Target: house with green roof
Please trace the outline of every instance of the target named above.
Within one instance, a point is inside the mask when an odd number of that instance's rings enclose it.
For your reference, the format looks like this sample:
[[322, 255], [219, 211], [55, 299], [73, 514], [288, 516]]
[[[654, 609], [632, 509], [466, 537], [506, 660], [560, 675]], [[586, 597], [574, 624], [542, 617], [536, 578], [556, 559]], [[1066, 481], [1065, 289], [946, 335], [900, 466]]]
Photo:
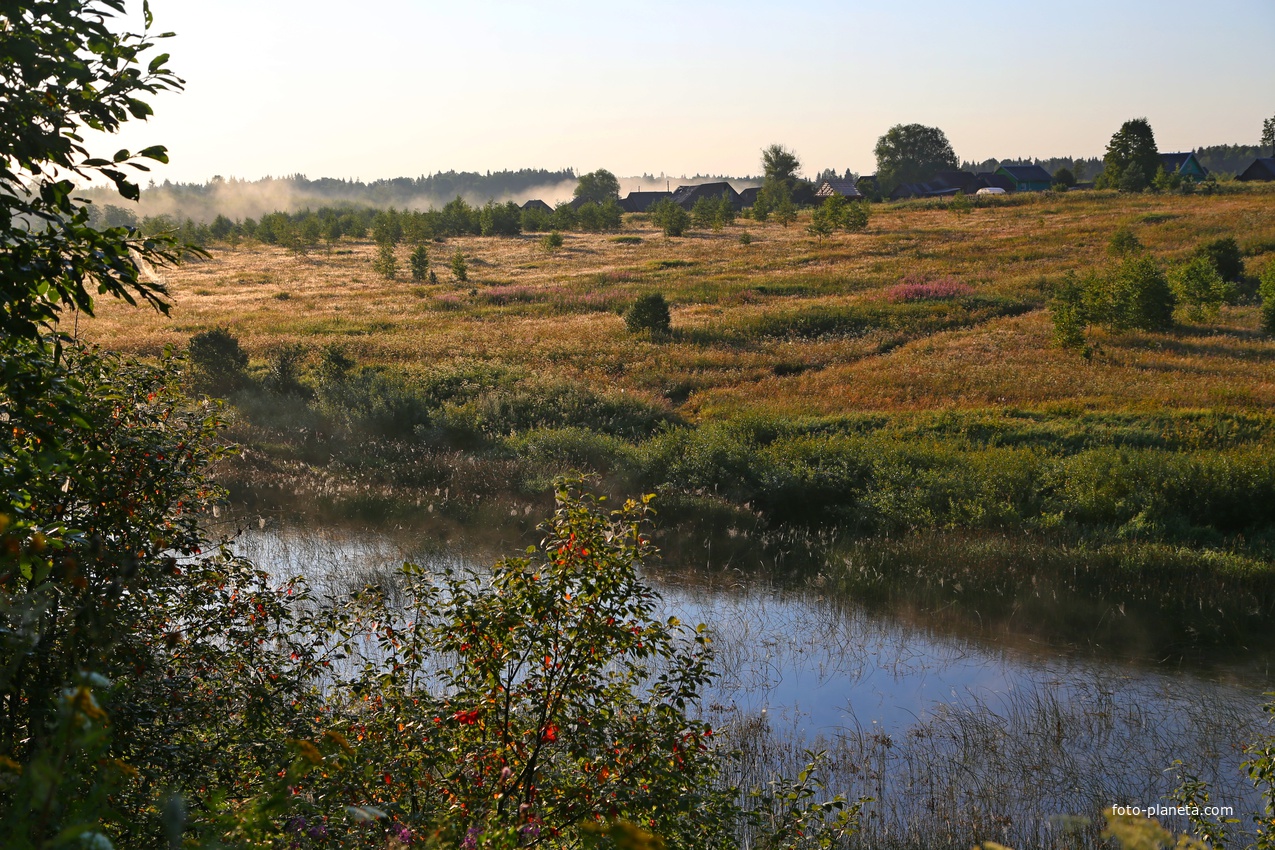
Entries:
[[1198, 160], [1193, 152], [1182, 152], [1178, 153], [1159, 153], [1161, 164], [1167, 174], [1171, 176], [1176, 174], [1182, 177], [1189, 177], [1197, 181], [1202, 181], [1208, 176], [1209, 172]]
[[994, 173], [1008, 179], [1012, 185], [1012, 191], [1045, 191], [1050, 189], [1052, 185], [1052, 177], [1042, 166], [1034, 165], [1002, 165]]

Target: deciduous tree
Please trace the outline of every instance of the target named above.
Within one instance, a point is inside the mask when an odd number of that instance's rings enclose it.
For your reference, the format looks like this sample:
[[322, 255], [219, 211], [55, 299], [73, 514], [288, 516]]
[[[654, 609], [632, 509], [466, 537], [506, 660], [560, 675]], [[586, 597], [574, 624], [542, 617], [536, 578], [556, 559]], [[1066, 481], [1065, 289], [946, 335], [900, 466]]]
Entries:
[[1148, 186], [1161, 166], [1153, 131], [1146, 118], [1138, 118], [1126, 121], [1109, 142], [1104, 159], [1104, 170], [1098, 181], [1101, 188], [1116, 188], [1122, 191], [1140, 191]]
[[620, 188], [619, 182], [615, 175], [604, 169], [599, 169], [593, 172], [581, 175], [577, 186], [574, 191], [574, 197], [581, 199], [586, 202], [590, 201], [600, 205], [609, 199], [618, 201]]
[[896, 125], [879, 138], [875, 148], [877, 167], [876, 181], [881, 192], [886, 195], [901, 184], [922, 181], [930, 178], [940, 171], [957, 169], [960, 162], [942, 129], [916, 124], [904, 125]]
[[[757, 220], [764, 221], [768, 211], [777, 210], [785, 197], [791, 202], [806, 204], [814, 202], [812, 187], [798, 176], [801, 168], [801, 163], [795, 153], [778, 144], [773, 144], [762, 151], [763, 184], [759, 192], [758, 204], [763, 207], [762, 218]], [[756, 215], [757, 207], [753, 209]]]

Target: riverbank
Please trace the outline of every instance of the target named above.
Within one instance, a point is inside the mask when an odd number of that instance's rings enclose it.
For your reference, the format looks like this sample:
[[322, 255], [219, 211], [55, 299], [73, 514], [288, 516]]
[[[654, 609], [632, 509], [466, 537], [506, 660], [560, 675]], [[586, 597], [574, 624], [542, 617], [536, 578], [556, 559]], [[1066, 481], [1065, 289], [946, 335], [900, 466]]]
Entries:
[[[571, 469], [594, 473], [614, 493], [658, 492], [672, 516], [715, 517], [738, 533], [832, 535], [877, 549], [904, 546], [898, 565], [847, 565], [841, 578], [865, 595], [922, 592], [938, 607], [975, 587], [991, 607], [1005, 599], [1036, 599], [1041, 581], [1104, 612], [1136, 610], [1193, 644], [1241, 646], [1275, 614], [1275, 342], [1259, 333], [1256, 276], [1275, 259], [1275, 193], [1236, 186], [1221, 195], [1040, 194], [958, 210], [927, 201], [876, 206], [867, 232], [817, 239], [795, 226], [745, 221], [678, 240], [661, 237], [642, 216], [628, 216], [620, 234], [568, 234], [562, 250], [545, 251], [537, 237], [465, 237], [430, 246], [438, 273], [435, 282], [380, 278], [371, 268], [376, 246], [356, 239], [304, 255], [254, 243], [216, 247], [212, 259], [165, 272], [177, 306], [161, 321], [109, 305], [79, 330], [104, 345], [146, 355], [221, 326], [249, 358], [246, 368], [212, 356], [189, 374], [193, 389], [228, 395], [237, 419], [230, 434], [247, 452], [222, 478], [238, 489], [268, 488], [368, 516], [540, 514], [553, 476]], [[1084, 354], [1055, 346], [1047, 304], [1066, 275], [1105, 274], [1117, 232], [1167, 269], [1219, 238], [1235, 237], [1244, 265], [1232, 299], [1213, 316], [1182, 311], [1165, 332], [1089, 330]], [[638, 297], [659, 291], [671, 305], [671, 332], [629, 332], [620, 314]], [[468, 257], [469, 281], [452, 280], [438, 260], [444, 250]], [[955, 556], [914, 566], [919, 554], [935, 546]]]

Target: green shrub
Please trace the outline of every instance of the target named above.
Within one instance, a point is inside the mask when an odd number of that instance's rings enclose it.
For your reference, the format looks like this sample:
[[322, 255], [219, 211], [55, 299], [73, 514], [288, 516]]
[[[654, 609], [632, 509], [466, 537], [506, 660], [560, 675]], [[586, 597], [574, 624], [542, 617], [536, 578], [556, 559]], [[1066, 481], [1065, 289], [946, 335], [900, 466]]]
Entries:
[[669, 307], [663, 295], [659, 293], [652, 293], [639, 297], [625, 314], [625, 322], [629, 330], [636, 333], [646, 331], [656, 334], [666, 334], [670, 331], [671, 319]]
[[1176, 302], [1174, 294], [1164, 273], [1152, 258], [1144, 254], [1129, 254], [1114, 268], [1090, 280], [1088, 287], [1086, 310], [1090, 317], [1116, 332], [1132, 329], [1152, 331], [1168, 330], [1173, 325], [1173, 312]]
[[690, 225], [690, 215], [680, 206], [668, 198], [664, 198], [650, 208], [649, 213], [652, 223], [661, 229], [666, 237], [681, 237]]
[[1223, 237], [1202, 245], [1197, 251], [1197, 255], [1207, 260], [1214, 268], [1224, 281], [1235, 283], [1242, 280], [1244, 273], [1244, 260], [1239, 244], [1233, 237]]
[[1054, 340], [1060, 347], [1077, 351], [1085, 347], [1085, 332], [1088, 322], [1085, 306], [1085, 285], [1070, 274], [1050, 301], [1050, 311], [1054, 329]]
[[841, 226], [849, 232], [861, 232], [868, 227], [871, 214], [871, 204], [865, 200], [861, 200], [848, 205], [841, 220]]
[[283, 345], [269, 355], [267, 362], [267, 371], [263, 384], [270, 391], [280, 395], [309, 396], [309, 390], [301, 383], [302, 365], [306, 353], [303, 345]]
[[674, 419], [665, 409], [630, 394], [600, 393], [581, 383], [509, 372], [487, 382], [487, 386], [465, 385], [444, 392], [440, 383], [417, 388], [413, 394], [426, 409], [433, 410], [439, 427], [456, 437], [488, 439], [539, 429], [578, 426], [602, 434], [634, 439], [645, 438]]
[[409, 264], [412, 280], [418, 282], [422, 282], [428, 279], [429, 271], [429, 257], [428, 248], [424, 245], [418, 245], [409, 257]]
[[217, 394], [224, 394], [239, 388], [245, 381], [245, 369], [248, 363], [248, 355], [241, 347], [237, 338], [225, 327], [219, 327], [192, 335], [189, 344], [189, 357], [198, 379], [206, 388]]
[[479, 212], [479, 221], [481, 234], [485, 236], [516, 236], [522, 231], [522, 209], [515, 203], [510, 201], [500, 205], [494, 201], [489, 201]]
[[1259, 291], [1261, 298], [1261, 328], [1267, 335], [1275, 336], [1275, 259], [1267, 263], [1260, 278]]
[[526, 232], [541, 232], [551, 229], [554, 225], [554, 215], [552, 211], [533, 206], [521, 211], [521, 229]]
[[1233, 284], [1225, 280], [1209, 257], [1200, 255], [1174, 268], [1171, 277], [1172, 288], [1179, 303], [1185, 306], [1189, 317], [1197, 321], [1217, 315], [1222, 305], [1234, 298], [1236, 289]]
[[1108, 244], [1108, 252], [1117, 256], [1122, 256], [1143, 250], [1143, 245], [1130, 228], [1126, 227], [1121, 227], [1113, 233]]
[[456, 280], [460, 282], [466, 282], [468, 279], [468, 265], [462, 250], [458, 248], [453, 255], [448, 266]]
[[555, 251], [563, 247], [564, 243], [564, 239], [561, 233], [555, 229], [541, 238], [541, 245], [544, 250], [551, 252]]
[[702, 197], [694, 205], [691, 212], [691, 223], [698, 228], [710, 228], [716, 231], [734, 222], [736, 213], [728, 195], [724, 194], [721, 198], [713, 199]]
[[394, 244], [389, 242], [381, 242], [378, 246], [377, 255], [373, 262], [373, 269], [376, 274], [387, 280], [394, 280], [398, 270], [398, 262], [396, 257]]

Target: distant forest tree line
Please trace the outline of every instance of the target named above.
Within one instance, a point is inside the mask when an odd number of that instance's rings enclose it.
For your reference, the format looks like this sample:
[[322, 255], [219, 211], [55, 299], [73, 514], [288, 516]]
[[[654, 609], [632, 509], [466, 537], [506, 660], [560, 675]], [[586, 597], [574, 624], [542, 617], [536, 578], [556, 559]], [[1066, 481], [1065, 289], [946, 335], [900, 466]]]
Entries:
[[[371, 232], [379, 243], [387, 232], [414, 243], [467, 235], [516, 235], [520, 233], [577, 230], [592, 232], [614, 230], [620, 227], [619, 182], [606, 170], [579, 175], [573, 170], [522, 169], [483, 173], [447, 171], [415, 178], [404, 177], [367, 182], [329, 178], [311, 180], [303, 175], [248, 181], [215, 177], [205, 183], [153, 183], [143, 194], [143, 201], [159, 199], [165, 208], [201, 210], [193, 216], [181, 212], [142, 216], [128, 208], [108, 203], [115, 198], [105, 189], [88, 189], [90, 222], [98, 228], [122, 226], [138, 227], [144, 235], [172, 234], [194, 247], [249, 238], [306, 253], [326, 242], [329, 248], [343, 237], [364, 238]], [[856, 179], [854, 172], [823, 169], [812, 181], [797, 176], [800, 163], [791, 152], [776, 145], [763, 152], [764, 181], [761, 196], [751, 213], [763, 222], [773, 210], [786, 225], [797, 207], [814, 205], [814, 189], [823, 180]], [[1064, 173], [1070, 182], [1100, 179], [1108, 165], [1103, 158], [1054, 157], [960, 161], [959, 168], [971, 172], [990, 172], [1002, 165], [1038, 165], [1056, 176]], [[1265, 152], [1261, 145], [1215, 145], [1195, 149], [1196, 160], [1216, 176], [1231, 176]], [[511, 201], [472, 205], [465, 197], [518, 196], [576, 181], [576, 202], [522, 207]], [[260, 217], [231, 218], [226, 214], [236, 207], [241, 196], [282, 200], [275, 210]], [[418, 209], [427, 199], [455, 197], [441, 208]], [[299, 199], [329, 200], [316, 210], [294, 204]], [[699, 227], [710, 210], [697, 210], [696, 223]], [[375, 225], [386, 220], [396, 222], [389, 230]], [[642, 180], [657, 183], [661, 178], [643, 174]], [[714, 228], [720, 227], [720, 214], [712, 217]], [[599, 175], [605, 175], [604, 185], [594, 185]], [[1275, 128], [1263, 125], [1268, 136]]]
[[564, 229], [596, 233], [620, 228], [623, 212], [613, 198], [576, 205], [565, 202], [552, 209], [532, 207], [524, 210], [513, 202], [472, 205], [459, 196], [439, 209], [417, 210], [380, 209], [346, 204], [290, 212], [276, 211], [257, 218], [233, 219], [219, 213], [209, 224], [165, 214], [141, 217], [131, 210], [110, 204], [90, 206], [90, 224], [99, 228], [126, 226], [136, 228], [146, 237], [169, 233], [190, 246], [205, 247], [216, 241], [234, 244], [245, 239], [286, 247], [301, 255], [325, 246], [330, 249], [344, 238], [359, 239], [371, 238], [380, 244], [421, 243], [461, 236], [514, 236], [524, 232], [545, 232]]
[[279, 177], [266, 177], [255, 181], [217, 176], [205, 183], [162, 182], [143, 189], [143, 195], [164, 195], [179, 209], [185, 201], [193, 206], [212, 198], [229, 188], [250, 187], [259, 194], [268, 196], [272, 190], [302, 198], [311, 203], [328, 202], [334, 205], [345, 203], [379, 207], [419, 205], [422, 198], [439, 199], [460, 196], [470, 198], [496, 198], [522, 195], [538, 187], [576, 181], [579, 177], [572, 168], [557, 170], [535, 169], [505, 170], [485, 173], [448, 171], [414, 177], [401, 177], [364, 182], [356, 179], [323, 178], [311, 179], [302, 174]]
[[[1052, 174], [1062, 167], [1072, 172], [1078, 180], [1093, 180], [1104, 171], [1103, 157], [1074, 158], [1066, 157], [1054, 157], [1045, 159], [1025, 157], [1023, 158], [990, 159], [979, 162], [962, 160], [961, 170], [980, 172], [993, 170], [1002, 165], [1039, 165]], [[1269, 149], [1258, 145], [1215, 145], [1193, 149], [1196, 158], [1207, 170], [1220, 177], [1232, 176], [1242, 171], [1258, 157], [1269, 155]]]

